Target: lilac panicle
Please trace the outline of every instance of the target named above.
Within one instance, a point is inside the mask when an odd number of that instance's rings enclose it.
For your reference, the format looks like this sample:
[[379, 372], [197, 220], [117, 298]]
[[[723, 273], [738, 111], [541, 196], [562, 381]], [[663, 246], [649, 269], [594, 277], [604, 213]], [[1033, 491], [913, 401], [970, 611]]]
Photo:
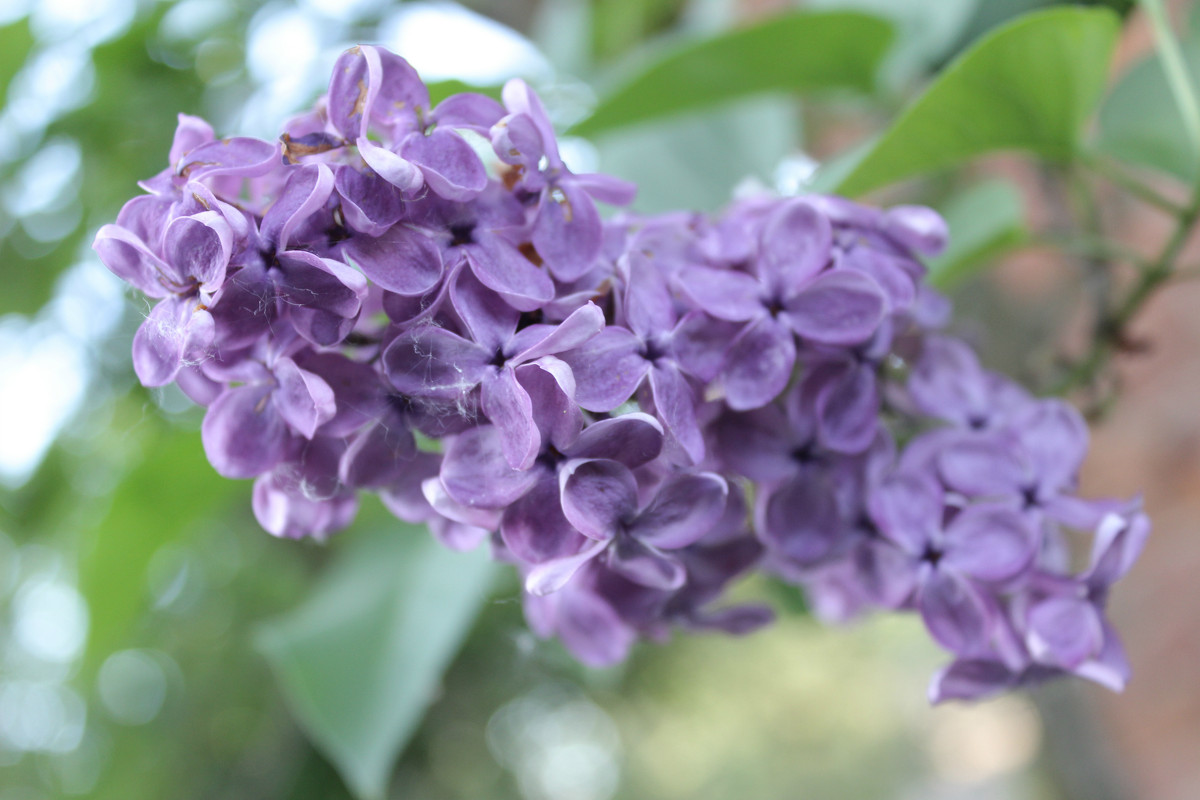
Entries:
[[[1068, 673], [1120, 690], [1129, 667], [1105, 609], [1113, 584], [1129, 571], [1150, 530], [1139, 502], [1080, 499], [1076, 477], [1087, 450], [1087, 429], [1078, 413], [1061, 401], [1039, 399], [982, 365], [968, 345], [943, 333], [949, 303], [925, 284], [922, 260], [946, 246], [946, 225], [934, 211], [911, 205], [879, 210], [833, 196], [747, 197], [713, 218], [689, 212], [601, 217], [596, 204], [626, 205], [636, 187], [606, 175], [574, 173], [562, 158], [549, 116], [531, 86], [512, 80], [498, 99], [464, 92], [432, 106], [427, 88], [407, 61], [378, 47], [360, 46], [343, 53], [316, 108], [289, 122], [278, 143], [217, 135], [199, 118], [181, 115], [166, 167], [96, 235], [95, 250], [112, 271], [155, 302], [133, 340], [133, 366], [145, 386], [176, 384], [206, 410], [201, 437], [209, 461], [225, 477], [254, 479], [253, 510], [264, 529], [278, 537], [324, 539], [352, 522], [360, 491], [374, 491], [400, 520], [427, 525], [441, 543], [460, 550], [485, 545], [524, 576], [526, 618], [536, 634], [557, 637], [584, 664], [620, 662], [639, 638], [664, 639], [675, 628], [746, 633], [771, 621], [767, 607], [723, 603], [724, 588], [755, 569], [804, 588], [818, 616], [839, 621], [872, 609], [914, 612], [952, 659], [930, 686], [933, 700], [974, 698]], [[1070, 533], [1093, 537], [1088, 568], [1071, 570]]]

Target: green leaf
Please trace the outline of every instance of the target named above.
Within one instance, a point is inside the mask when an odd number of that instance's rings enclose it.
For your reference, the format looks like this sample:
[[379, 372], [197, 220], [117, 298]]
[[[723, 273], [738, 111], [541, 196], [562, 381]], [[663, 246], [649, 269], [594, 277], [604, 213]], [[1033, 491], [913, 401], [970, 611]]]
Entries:
[[481, 86], [469, 84], [455, 78], [427, 83], [427, 88], [429, 92], [431, 105], [436, 105], [452, 95], [468, 92], [483, 94], [499, 101], [501, 97], [502, 86]]
[[[1123, 75], [1107, 98], [1099, 114], [1099, 128], [1096, 143], [1097, 149], [1122, 161], [1159, 170], [1192, 184], [1200, 175], [1200, 157], [1188, 136], [1182, 117], [1170, 89], [1161, 60], [1157, 54], [1151, 54]], [[1194, 84], [1200, 81], [1200, 36], [1194, 33], [1180, 42], [1182, 53]]]
[[888, 23], [862, 13], [830, 12], [826, 13], [794, 13], [772, 18], [766, 22], [689, 44], [660, 59], [602, 99], [590, 116], [573, 127], [572, 134], [591, 136], [604, 131], [771, 90], [806, 91], [828, 89], [872, 90], [878, 65], [892, 37]]
[[997, 179], [980, 183], [953, 197], [940, 209], [949, 226], [950, 236], [947, 248], [939, 257], [929, 260], [930, 283], [940, 289], [948, 289], [988, 263], [998, 255], [1021, 244], [1026, 238], [1023, 198], [1015, 186], [1007, 181]]
[[936, 4], [925, 0], [809, 0], [806, 7], [816, 9], [855, 10], [873, 15], [891, 22], [896, 32], [896, 41], [889, 50], [879, 74], [885, 88], [893, 89], [905, 86], [914, 77], [947, 57], [951, 48], [959, 41], [965, 28], [980, 4], [981, 0], [940, 0]]
[[990, 34], [953, 62], [900, 117], [837, 188], [841, 194], [858, 195], [899, 180], [954, 166], [976, 156], [995, 151], [1024, 150], [1058, 162], [1070, 159], [1077, 150], [1081, 129], [1099, 99], [1105, 83], [1109, 59], [1119, 28], [1118, 16], [1106, 9], [1059, 8], [1027, 15]]
[[112, 651], [124, 645], [135, 623], [151, 605], [147, 582], [147, 569], [155, 553], [165, 544], [180, 539], [187, 531], [224, 511], [231, 498], [244, 495], [244, 485], [218, 476], [206, 459], [198, 432], [172, 430], [160, 420], [145, 420], [137, 432], [141, 459], [122, 479], [106, 512], [83, 538], [79, 572], [79, 587], [88, 604], [91, 619], [83, 672], [90, 675]]
[[681, 208], [712, 212], [728, 203], [734, 186], [749, 175], [768, 183], [776, 166], [794, 147], [798, 137], [798, 127], [791, 104], [774, 97], [758, 97], [709, 112], [688, 114], [610, 133], [596, 141], [601, 171], [638, 183], [638, 191], [633, 208], [644, 213], [659, 213]]
[[383, 798], [394, 763], [434, 698], [441, 677], [487, 597], [495, 566], [484, 552], [457, 553], [444, 548], [422, 529], [398, 523], [391, 530], [356, 531], [345, 542], [343, 551], [300, 608], [262, 627], [256, 645], [269, 661], [293, 713], [313, 742], [337, 767], [350, 789], [358, 798]]
[[33, 38], [29, 30], [27, 20], [21, 19], [0, 28], [0, 109], [6, 103], [7, 89], [11, 80], [24, 63], [33, 45]]

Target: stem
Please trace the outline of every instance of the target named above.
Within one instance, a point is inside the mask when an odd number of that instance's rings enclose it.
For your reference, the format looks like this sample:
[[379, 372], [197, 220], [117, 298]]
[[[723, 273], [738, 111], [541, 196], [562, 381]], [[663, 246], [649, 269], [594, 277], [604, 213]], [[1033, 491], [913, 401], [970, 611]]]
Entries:
[[1193, 147], [1200, 150], [1200, 108], [1197, 104], [1197, 98], [1186, 63], [1171, 28], [1162, 0], [1142, 0], [1142, 4], [1150, 19], [1157, 43], [1159, 55], [1163, 65], [1169, 85], [1183, 119], [1184, 125]]
[[1026, 243], [1031, 246], [1043, 245], [1066, 251], [1078, 256], [1117, 262], [1126, 262], [1140, 268], [1147, 265], [1145, 258], [1139, 253], [1121, 243], [1092, 236], [1068, 235], [1044, 233], [1033, 237]]
[[1094, 154], [1083, 154], [1082, 163], [1110, 182], [1150, 205], [1175, 216], [1181, 215], [1185, 209], [1182, 205], [1167, 197], [1151, 186], [1130, 175], [1117, 166]]
[[1183, 248], [1194, 225], [1200, 217], [1200, 187], [1197, 187], [1189, 204], [1178, 216], [1176, 228], [1156, 259], [1141, 268], [1138, 279], [1120, 304], [1104, 313], [1098, 325], [1102, 334], [1096, 337], [1089, 352], [1068, 371], [1052, 390], [1055, 394], [1062, 394], [1080, 386], [1091, 384], [1115, 352], [1126, 344], [1126, 328], [1152, 294], [1173, 275], [1174, 262]]

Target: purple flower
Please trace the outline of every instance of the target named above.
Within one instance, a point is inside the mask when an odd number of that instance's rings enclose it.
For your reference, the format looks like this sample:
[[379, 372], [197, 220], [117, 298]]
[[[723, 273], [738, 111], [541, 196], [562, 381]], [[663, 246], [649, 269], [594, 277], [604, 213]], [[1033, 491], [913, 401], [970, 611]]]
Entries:
[[873, 279], [853, 270], [827, 270], [831, 254], [832, 232], [829, 220], [803, 199], [781, 205], [762, 225], [755, 274], [704, 267], [688, 267], [677, 275], [681, 288], [698, 306], [719, 319], [746, 323], [728, 351], [722, 378], [729, 407], [739, 411], [763, 406], [781, 393], [792, 375], [796, 354], [793, 333], [810, 342], [837, 345], [859, 344], [869, 339], [882, 319], [886, 308], [884, 296]]
[[948, 505], [939, 484], [931, 477], [917, 473], [895, 473], [874, 490], [869, 502], [871, 515], [881, 534], [908, 556], [906, 568], [914, 587], [914, 601], [932, 635], [939, 643], [958, 654], [969, 657], [989, 650], [997, 613], [992, 590], [1018, 578], [1032, 563], [1040, 541], [1026, 519], [1013, 508], [989, 503], [956, 508]]

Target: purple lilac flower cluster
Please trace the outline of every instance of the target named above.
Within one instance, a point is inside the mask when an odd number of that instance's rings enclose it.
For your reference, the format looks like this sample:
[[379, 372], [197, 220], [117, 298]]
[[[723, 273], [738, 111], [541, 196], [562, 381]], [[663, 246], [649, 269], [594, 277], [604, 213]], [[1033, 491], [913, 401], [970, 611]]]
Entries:
[[[925, 207], [871, 208], [832, 196], [761, 197], [739, 201], [716, 219], [690, 213], [600, 218], [595, 203], [628, 204], [635, 187], [614, 178], [567, 169], [539, 98], [520, 80], [505, 86], [501, 101], [460, 93], [432, 106], [427, 88], [406, 61], [382, 49], [362, 45], [339, 57], [326, 96], [274, 143], [245, 138], [217, 139], [205, 121], [181, 115], [167, 168], [98, 233], [94, 247], [111, 270], [157, 302], [133, 339], [133, 363], [142, 384], [178, 386], [207, 410], [201, 430], [206, 453], [220, 475], [254, 479], [253, 509], [262, 526], [275, 536], [323, 538], [351, 522], [360, 490], [375, 491], [401, 520], [424, 524], [453, 549], [486, 546], [524, 575], [526, 617], [538, 635], [557, 636], [583, 662], [597, 666], [622, 660], [638, 637], [663, 638], [675, 627], [746, 633], [771, 619], [763, 606], [717, 602], [732, 579], [756, 569], [804, 587], [818, 615], [841, 620], [872, 608], [916, 611], [955, 660], [933, 680], [932, 698], [970, 698], [1068, 672], [1120, 689], [1129, 669], [1103, 610], [1110, 586], [1131, 567], [1149, 529], [1137, 502], [1094, 502], [1074, 495], [1088, 434], [1079, 414], [1061, 401], [1036, 399], [1008, 380], [982, 368], [966, 344], [941, 333], [949, 305], [923, 283], [922, 262], [946, 243], [943, 220]], [[1076, 534], [1094, 537], [1090, 563], [1071, 565]]]

